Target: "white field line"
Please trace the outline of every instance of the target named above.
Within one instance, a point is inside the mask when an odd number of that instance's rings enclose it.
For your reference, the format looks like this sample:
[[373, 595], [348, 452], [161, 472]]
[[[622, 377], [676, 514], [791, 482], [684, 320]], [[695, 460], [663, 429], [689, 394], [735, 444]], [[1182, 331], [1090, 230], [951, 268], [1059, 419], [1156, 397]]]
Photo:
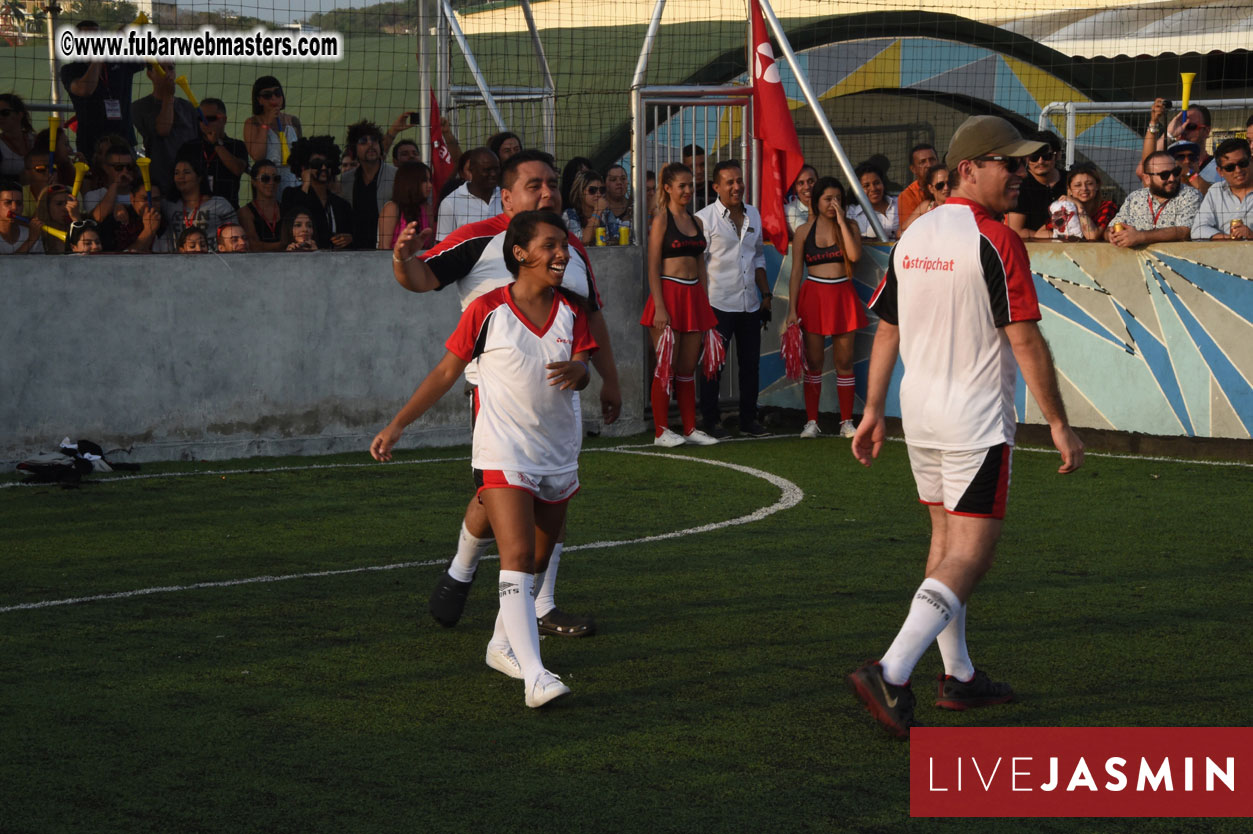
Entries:
[[[565, 547], [564, 552], [600, 549], [625, 545], [649, 543], [719, 530], [728, 527], [753, 523], [798, 504], [804, 497], [803, 491], [794, 483], [776, 475], [754, 468], [726, 462], [666, 453], [652, 452], [620, 447], [603, 449], [584, 450], [590, 452], [608, 452], [665, 458], [726, 468], [762, 479], [779, 488], [782, 494], [774, 504], [736, 518], [671, 532], [628, 540], [600, 541]], [[0, 613], [37, 609], [107, 600], [124, 599], [155, 594], [345, 575], [359, 573], [445, 565], [447, 558], [325, 571], [273, 576], [268, 575], [247, 578], [148, 588], [0, 607]], [[339, 465], [194, 473], [173, 473], [178, 475], [201, 474], [245, 474], [302, 469], [334, 468]], [[413, 463], [467, 460], [463, 458], [443, 458], [404, 462]], [[344, 468], [371, 464], [344, 464]]]

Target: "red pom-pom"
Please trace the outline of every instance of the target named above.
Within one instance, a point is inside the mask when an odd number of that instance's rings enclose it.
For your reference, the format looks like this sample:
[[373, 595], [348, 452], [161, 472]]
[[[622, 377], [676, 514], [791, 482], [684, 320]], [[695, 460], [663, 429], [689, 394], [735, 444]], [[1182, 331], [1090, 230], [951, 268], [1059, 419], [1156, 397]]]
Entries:
[[787, 327], [783, 335], [781, 346], [781, 354], [784, 364], [785, 374], [788, 379], [795, 380], [801, 379], [804, 369], [803, 338], [798, 321]]
[[705, 332], [702, 359], [702, 370], [706, 379], [715, 379], [726, 360], [726, 349], [721, 334], [715, 329], [711, 328]]

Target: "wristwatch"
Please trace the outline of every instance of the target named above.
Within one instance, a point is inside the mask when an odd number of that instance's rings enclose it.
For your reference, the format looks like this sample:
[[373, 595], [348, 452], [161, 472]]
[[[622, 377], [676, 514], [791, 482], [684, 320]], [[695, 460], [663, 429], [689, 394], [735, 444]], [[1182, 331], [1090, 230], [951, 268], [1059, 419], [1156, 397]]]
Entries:
[[1163, 128], [1160, 122], [1152, 122], [1148, 127], [1148, 132], [1155, 135], [1162, 133]]

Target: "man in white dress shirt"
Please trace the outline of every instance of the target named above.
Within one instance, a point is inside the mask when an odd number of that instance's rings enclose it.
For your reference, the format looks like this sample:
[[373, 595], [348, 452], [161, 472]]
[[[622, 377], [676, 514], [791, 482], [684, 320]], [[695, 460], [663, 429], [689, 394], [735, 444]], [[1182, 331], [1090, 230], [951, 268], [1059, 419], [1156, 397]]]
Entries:
[[[718, 198], [695, 214], [702, 224], [707, 244], [706, 254], [709, 299], [718, 320], [718, 330], [728, 344], [735, 337], [739, 376], [739, 426], [742, 434], [756, 438], [769, 433], [757, 420], [758, 372], [762, 328], [769, 321], [771, 296], [766, 276], [761, 219], [757, 209], [744, 203], [745, 184], [739, 161], [729, 160], [718, 163], [713, 172], [713, 187]], [[724, 437], [728, 434], [721, 426], [718, 404], [719, 379], [700, 381], [700, 402], [705, 432], [714, 437]]]
[[497, 216], [502, 212], [500, 191], [497, 186], [500, 173], [500, 164], [496, 156], [488, 148], [477, 148], [467, 152], [466, 168], [470, 178], [440, 202], [435, 236], [437, 241], [442, 240], [454, 231], [464, 225]]

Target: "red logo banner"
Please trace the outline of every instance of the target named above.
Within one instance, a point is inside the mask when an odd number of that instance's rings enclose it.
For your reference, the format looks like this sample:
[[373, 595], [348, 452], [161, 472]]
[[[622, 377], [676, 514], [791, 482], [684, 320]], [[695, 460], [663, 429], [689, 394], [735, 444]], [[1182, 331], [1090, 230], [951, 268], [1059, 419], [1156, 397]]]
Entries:
[[922, 817], [1253, 817], [1253, 728], [954, 728], [918, 727], [910, 730], [910, 816]]

